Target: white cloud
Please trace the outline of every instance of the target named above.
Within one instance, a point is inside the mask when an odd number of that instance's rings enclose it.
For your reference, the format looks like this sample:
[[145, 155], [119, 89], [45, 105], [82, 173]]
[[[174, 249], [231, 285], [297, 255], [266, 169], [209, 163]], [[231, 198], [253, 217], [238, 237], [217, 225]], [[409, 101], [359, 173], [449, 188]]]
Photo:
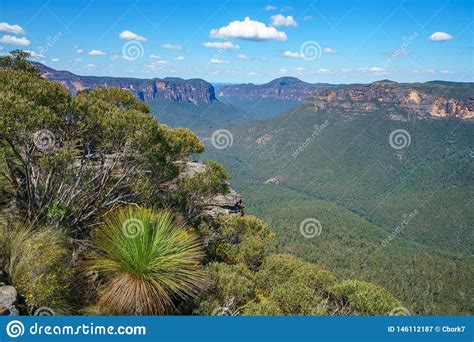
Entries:
[[152, 54], [149, 56], [151, 59], [160, 59], [160, 56]]
[[298, 67], [294, 70], [299, 71], [304, 71], [305, 69], [301, 67]]
[[445, 74], [454, 74], [455, 72], [454, 71], [446, 70], [441, 70], [440, 73]]
[[14, 25], [9, 24], [5, 22], [1, 22], [0, 25], [0, 32], [5, 32], [14, 34], [19, 35], [26, 35], [26, 34], [22, 27], [18, 25], [12, 24]]
[[224, 41], [226, 42], [207, 42], [203, 44], [204, 47], [209, 48], [228, 49], [238, 49], [241, 47], [238, 45], [236, 45], [229, 41]]
[[97, 66], [94, 64], [86, 64], [85, 67], [88, 68], [94, 68]]
[[248, 72], [247, 75], [250, 76], [254, 76], [258, 73], [254, 72]]
[[304, 21], [308, 21], [312, 20], [312, 16], [308, 15], [306, 16], [304, 16], [303, 19]]
[[30, 56], [33, 58], [42, 58], [46, 57], [43, 55], [45, 54], [37, 53], [34, 51], [28, 50], [26, 50], [24, 51], [30, 53]]
[[332, 54], [336, 53], [336, 50], [333, 49], [329, 47], [325, 47], [324, 49], [323, 47], [323, 52]]
[[50, 62], [58, 62], [61, 60], [58, 58], [54, 58], [50, 60], [52, 61]]
[[237, 54], [237, 58], [241, 60], [249, 60], [249, 57], [243, 54], [239, 54], [238, 56]]
[[148, 40], [148, 39], [144, 37], [132, 32], [128, 30], [124, 30], [126, 31], [122, 31], [119, 35], [120, 38], [125, 40], [143, 42], [147, 42]]
[[175, 58], [175, 60], [180, 61], [184, 60], [186, 58], [183, 56], [179, 56]]
[[77, 62], [81, 62], [83, 60], [81, 58], [77, 58], [73, 61]]
[[166, 44], [162, 45], [162, 48], [174, 50], [181, 50], [183, 47], [181, 45], [171, 44]]
[[14, 36], [8, 35], [4, 35], [0, 41], [0, 43], [4, 44], [11, 45], [28, 46], [32, 44], [31, 43], [26, 37], [23, 37], [19, 38]]
[[454, 37], [449, 34], [445, 32], [436, 32], [432, 34], [428, 39], [435, 42], [439, 42], [452, 40]]
[[216, 58], [212, 58], [209, 62], [212, 64], [227, 64], [230, 62], [222, 60]]
[[81, 48], [77, 49], [77, 53], [79, 54], [83, 53], [83, 49], [79, 49]]
[[277, 7], [272, 5], [269, 5], [265, 7], [265, 11], [272, 11], [277, 10]]
[[288, 27], [297, 27], [298, 25], [297, 23], [292, 16], [285, 16], [281, 14], [276, 14], [278, 15], [271, 16], [271, 20], [272, 24], [270, 25], [277, 27], [281, 26]]
[[93, 56], [102, 56], [106, 55], [106, 53], [100, 50], [93, 50], [89, 51], [88, 55]]
[[286, 73], [288, 70], [284, 68], [281, 68], [279, 71], [279, 73]]
[[297, 52], [285, 51], [284, 53], [283, 51], [283, 56], [291, 58], [305, 58], [305, 55], [301, 53]]
[[326, 74], [330, 73], [330, 70], [329, 69], [321, 68], [317, 70], [316, 69], [316, 73], [322, 74]]
[[210, 32], [210, 38], [221, 38], [226, 39], [233, 38], [258, 41], [269, 40], [286, 41], [287, 37], [285, 33], [277, 30], [273, 27], [266, 26], [264, 23], [252, 20], [248, 16], [242, 21], [234, 21], [218, 29], [212, 29]]

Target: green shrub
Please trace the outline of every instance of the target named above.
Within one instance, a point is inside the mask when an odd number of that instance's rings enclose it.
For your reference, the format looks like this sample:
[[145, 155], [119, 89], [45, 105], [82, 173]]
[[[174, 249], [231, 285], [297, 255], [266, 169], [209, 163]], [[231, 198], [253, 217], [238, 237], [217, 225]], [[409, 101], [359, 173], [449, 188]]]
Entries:
[[278, 305], [274, 300], [266, 298], [262, 298], [259, 303], [253, 302], [249, 303], [247, 307], [246, 306], [243, 312], [243, 315], [252, 316], [283, 316], [284, 314]]
[[70, 285], [72, 277], [72, 271], [71, 262], [72, 258], [65, 234], [56, 228], [30, 229], [22, 226], [7, 227], [3, 225], [0, 228], [0, 268], [6, 271], [10, 282], [17, 290], [20, 297], [24, 303], [24, 310], [31, 312], [40, 307], [48, 307], [58, 314], [66, 314], [71, 312], [72, 308], [70, 304]]
[[100, 278], [104, 283], [103, 290], [100, 295], [99, 306], [104, 307], [104, 313], [121, 314], [141, 314], [145, 315], [170, 313], [174, 307], [173, 298], [189, 299], [195, 297], [206, 283], [205, 273], [202, 269], [200, 263], [203, 253], [198, 237], [186, 227], [182, 222], [175, 220], [169, 212], [156, 212], [146, 209], [135, 209], [130, 207], [118, 211], [106, 217], [105, 223], [96, 229], [92, 237], [94, 251], [87, 254], [84, 269], [86, 271], [97, 271]]
[[302, 283], [294, 283], [289, 281], [278, 286], [271, 292], [270, 297], [280, 308], [284, 315], [313, 315], [321, 312], [323, 299], [314, 293], [316, 292], [311, 288]]
[[333, 287], [332, 292], [336, 297], [345, 301], [355, 310], [362, 314], [369, 315], [388, 315], [392, 309], [402, 306], [400, 302], [394, 298], [388, 292], [374, 284], [356, 280], [345, 280]]
[[234, 310], [245, 305], [255, 298], [254, 274], [244, 264], [230, 265], [223, 263], [212, 263], [207, 267], [210, 278], [210, 283], [206, 291], [199, 300], [198, 306], [194, 313], [199, 314], [210, 315], [227, 304], [231, 304], [230, 310]]
[[292, 255], [286, 254], [272, 254], [266, 258], [257, 273], [256, 279], [258, 286], [265, 294], [269, 294], [270, 290], [274, 287], [282, 284], [288, 281], [294, 271], [303, 266], [304, 262]]
[[269, 254], [275, 250], [276, 244], [275, 236], [268, 226], [254, 216], [242, 216], [234, 214], [235, 215], [221, 215], [219, 218], [219, 223], [221, 227], [217, 242], [218, 246], [216, 250], [216, 258], [229, 264], [245, 263], [250, 269], [255, 270], [261, 265], [263, 261]]

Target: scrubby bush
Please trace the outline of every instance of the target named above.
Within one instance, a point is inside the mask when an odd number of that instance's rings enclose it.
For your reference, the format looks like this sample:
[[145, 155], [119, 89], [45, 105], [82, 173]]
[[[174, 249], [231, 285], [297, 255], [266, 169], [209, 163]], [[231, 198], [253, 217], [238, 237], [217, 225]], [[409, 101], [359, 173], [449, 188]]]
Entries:
[[206, 282], [205, 272], [201, 268], [200, 262], [203, 252], [196, 235], [181, 222], [174, 219], [170, 212], [156, 212], [146, 209], [137, 209], [129, 207], [112, 214], [105, 219], [105, 223], [98, 227], [92, 236], [93, 251], [87, 254], [84, 266], [84, 271], [96, 271], [103, 284], [98, 306], [104, 308], [103, 313], [108, 313], [124, 315], [139, 314], [146, 315], [171, 313], [174, 307], [173, 298], [188, 299], [195, 297]]
[[401, 303], [386, 291], [378, 286], [374, 284], [356, 280], [346, 280], [334, 286], [331, 290], [336, 297], [346, 302], [355, 310], [361, 314], [366, 315], [388, 315], [394, 309], [401, 306]]
[[232, 264], [243, 263], [247, 265], [250, 269], [255, 270], [261, 265], [265, 257], [276, 250], [276, 241], [274, 233], [269, 228], [269, 227], [260, 220], [252, 216], [242, 216], [234, 214], [232, 215], [221, 215], [218, 220], [218, 232], [215, 236], [212, 242], [215, 254], [214, 257], [218, 260]]
[[73, 309], [71, 305], [71, 286], [72, 276], [70, 246], [64, 233], [55, 228], [30, 229], [24, 226], [7, 227], [1, 224], [0, 229], [0, 269], [5, 270], [8, 276], [8, 281], [16, 288], [21, 300], [21, 309], [31, 313], [39, 307], [48, 307], [58, 314], [64, 314], [71, 313]]
[[251, 301], [255, 298], [254, 274], [244, 264], [231, 265], [223, 263], [211, 263], [207, 268], [209, 273], [210, 283], [208, 287], [198, 300], [198, 304], [195, 313], [198, 314], [211, 315], [223, 312], [226, 314], [235, 314], [240, 307]]

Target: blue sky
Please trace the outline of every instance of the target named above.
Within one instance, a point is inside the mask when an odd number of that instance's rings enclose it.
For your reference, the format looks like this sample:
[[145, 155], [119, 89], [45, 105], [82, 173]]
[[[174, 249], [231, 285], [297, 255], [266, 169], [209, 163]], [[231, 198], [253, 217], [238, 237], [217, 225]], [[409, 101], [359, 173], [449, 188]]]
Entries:
[[282, 76], [294, 76], [310, 82], [350, 83], [357, 82], [364, 83], [386, 78], [404, 82], [424, 81], [438, 79], [456, 81], [474, 81], [473, 70], [473, 1], [374, 1], [221, 1], [107, 1], [97, 0], [75, 1], [42, 1], [0, 0], [0, 54], [18, 48], [33, 51], [36, 60], [56, 69], [68, 70], [81, 75], [100, 75], [138, 77], [142, 78], [165, 77], [201, 78], [213, 82], [263, 83]]

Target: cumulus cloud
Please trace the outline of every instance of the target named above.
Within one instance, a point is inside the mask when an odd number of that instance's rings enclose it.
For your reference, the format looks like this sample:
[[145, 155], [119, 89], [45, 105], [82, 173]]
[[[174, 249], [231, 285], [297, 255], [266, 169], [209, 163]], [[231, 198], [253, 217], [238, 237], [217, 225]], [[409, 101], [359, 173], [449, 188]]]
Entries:
[[50, 62], [58, 62], [61, 60], [58, 58], [54, 58], [50, 60], [52, 61]]
[[436, 32], [432, 34], [428, 39], [434, 42], [440, 42], [452, 40], [454, 37], [451, 35], [445, 32]]
[[160, 59], [160, 56], [158, 55], [151, 54], [149, 57], [152, 59]]
[[316, 69], [316, 73], [322, 74], [326, 74], [330, 73], [330, 70], [329, 69], [321, 68], [317, 70]]
[[13, 24], [9, 24], [5, 22], [0, 22], [0, 32], [13, 33], [11, 34], [22, 35], [26, 35], [26, 34], [22, 27], [18, 25]]
[[23, 37], [19, 38], [14, 36], [8, 35], [4, 35], [0, 41], [0, 43], [10, 45], [27, 46], [31, 45], [31, 42], [25, 37]]
[[97, 66], [94, 64], [86, 64], [85, 67], [88, 68], [94, 68]]
[[147, 42], [148, 40], [148, 39], [144, 37], [132, 32], [128, 30], [127, 30], [120, 32], [119, 37], [122, 39], [130, 41]]
[[179, 56], [175, 58], [175, 60], [180, 61], [184, 60], [186, 58], [183, 56]]
[[269, 5], [265, 7], [265, 11], [272, 11], [277, 10], [277, 7], [272, 5]]
[[254, 76], [258, 73], [254, 72], [248, 72], [247, 75], [250, 76]]
[[253, 20], [247, 17], [242, 21], [234, 21], [218, 29], [212, 29], [210, 32], [210, 38], [220, 38], [227, 39], [234, 38], [248, 40], [260, 41], [269, 40], [286, 41], [287, 37], [285, 33], [277, 30], [273, 27], [266, 26], [264, 23]]
[[83, 53], [83, 49], [79, 49], [81, 48], [77, 49], [77, 53], [79, 54]]
[[239, 45], [233, 44], [233, 43], [229, 41], [224, 41], [226, 42], [207, 42], [203, 44], [204, 47], [209, 48], [228, 49], [239, 49], [240, 47]]
[[163, 47], [162, 48], [174, 50], [181, 50], [182, 48], [182, 46], [181, 45], [171, 44], [165, 44], [161, 46]]
[[249, 60], [249, 57], [243, 54], [239, 54], [238, 56], [237, 54], [237, 58], [241, 60]]
[[336, 50], [333, 49], [329, 47], [325, 47], [324, 49], [323, 47], [323, 52], [326, 53], [332, 54], [336, 53]]
[[230, 62], [222, 60], [216, 58], [212, 58], [209, 62], [209, 63], [214, 64], [227, 64]]
[[305, 55], [301, 53], [297, 52], [285, 51], [284, 53], [283, 51], [283, 56], [291, 58], [305, 58]]
[[277, 27], [283, 26], [284, 27], [297, 27], [298, 25], [297, 23], [292, 16], [285, 16], [281, 14], [276, 14], [278, 15], [271, 16], [271, 25]]
[[93, 56], [102, 56], [106, 55], [106, 53], [100, 50], [93, 50], [89, 51], [88, 55]]

